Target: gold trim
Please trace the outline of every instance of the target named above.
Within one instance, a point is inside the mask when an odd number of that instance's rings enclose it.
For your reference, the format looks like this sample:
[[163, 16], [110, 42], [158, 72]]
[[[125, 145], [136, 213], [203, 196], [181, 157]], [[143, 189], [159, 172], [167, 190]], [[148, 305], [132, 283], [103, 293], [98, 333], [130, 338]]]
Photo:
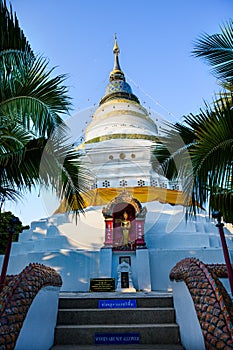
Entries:
[[146, 120], [151, 121], [156, 125], [155, 123], [149, 116], [139, 112], [137, 112], [133, 110], [128, 110], [124, 109], [120, 110], [121, 109], [116, 109], [114, 110], [109, 111], [106, 113], [105, 114], [103, 110], [102, 112], [103, 114], [102, 118], [98, 118], [98, 116], [94, 117], [96, 116], [94, 115], [92, 120], [95, 121], [95, 119], [102, 120], [103, 120], [110, 117], [108, 116], [113, 116], [121, 114], [124, 115], [128, 114], [131, 115], [145, 119], [148, 119]]
[[[103, 206], [110, 203], [110, 201], [119, 196], [119, 194], [125, 191], [133, 197], [142, 203], [148, 202], [152, 202], [157, 201], [161, 203], [168, 203], [174, 205], [179, 205], [186, 206], [191, 204], [191, 199], [188, 195], [181, 191], [166, 189], [158, 187], [144, 186], [142, 187], [126, 187], [125, 189], [121, 188], [98, 188], [93, 190], [89, 190], [86, 194], [82, 194], [83, 199], [85, 202], [85, 207], [94, 206]], [[72, 208], [68, 208], [66, 201], [62, 201], [58, 209], [53, 213], [63, 213], [69, 210], [73, 210], [76, 208], [75, 201]]]
[[94, 126], [100, 122], [112, 116], [125, 115], [129, 114], [135, 117], [144, 119], [152, 123], [155, 127], [157, 132], [158, 132], [158, 129], [156, 123], [147, 115], [145, 115], [142, 113], [130, 110], [123, 109], [121, 110], [115, 110], [109, 111], [106, 113], [104, 113], [104, 110], [102, 113], [98, 113], [101, 115], [96, 115], [98, 110], [95, 113], [92, 120], [86, 129], [85, 134], [86, 135], [89, 130]]
[[[128, 104], [132, 104], [136, 106], [140, 106], [140, 108], [144, 111], [145, 111], [146, 114], [148, 114], [148, 112], [146, 108], [144, 107], [139, 103], [133, 100], [129, 100], [125, 98], [119, 98], [114, 100], [114, 103], [120, 103], [124, 102]], [[111, 101], [107, 101], [100, 106], [101, 107], [99, 108], [104, 107], [104, 105], [109, 105], [113, 104], [113, 100], [109, 100]]]
[[122, 134], [118, 133], [120, 134], [105, 135], [94, 138], [85, 142], [85, 144], [96, 143], [114, 139], [141, 139], [153, 141], [158, 141], [158, 137], [153, 135], [137, 134]]

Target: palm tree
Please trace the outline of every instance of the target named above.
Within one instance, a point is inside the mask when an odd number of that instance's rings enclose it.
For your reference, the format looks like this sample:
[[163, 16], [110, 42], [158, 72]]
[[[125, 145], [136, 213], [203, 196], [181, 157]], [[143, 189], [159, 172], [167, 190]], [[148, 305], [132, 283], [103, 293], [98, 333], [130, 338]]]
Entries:
[[[76, 214], [83, 210], [84, 204], [80, 192], [85, 189], [88, 179], [87, 172], [81, 166], [78, 153], [72, 150], [72, 146], [68, 143], [66, 133], [67, 129], [61, 117], [62, 114], [67, 114], [71, 106], [68, 90], [64, 83], [66, 76], [62, 75], [54, 76], [53, 69], [49, 69], [47, 60], [39, 56], [34, 55], [27, 40], [19, 26], [16, 14], [13, 15], [12, 9], [8, 10], [6, 2], [1, 0], [0, 5], [0, 200], [2, 204], [5, 199], [17, 199], [23, 191], [28, 190], [40, 183], [53, 186], [61, 198], [66, 198], [70, 208], [75, 200], [76, 206]], [[42, 155], [44, 160], [41, 165]]]
[[[204, 107], [197, 116], [192, 114], [184, 117], [183, 122], [170, 125], [170, 129], [164, 130], [164, 135], [161, 139], [159, 144], [155, 150], [154, 154], [160, 162], [160, 166], [169, 179], [178, 178], [184, 178], [184, 188], [189, 194], [191, 189], [192, 203], [189, 207], [192, 213], [196, 213], [199, 207], [208, 206], [209, 211], [216, 210], [222, 210], [225, 221], [233, 222], [233, 198], [232, 194], [233, 184], [232, 164], [233, 156], [233, 139], [232, 135], [233, 125], [233, 111], [232, 109], [233, 101], [233, 27], [230, 21], [223, 29], [221, 34], [210, 35], [205, 34], [197, 41], [196, 46], [193, 52], [196, 56], [204, 58], [208, 63], [212, 65], [214, 73], [220, 81], [221, 86], [228, 89], [228, 91], [221, 92], [217, 99], [210, 105], [206, 103]], [[183, 143], [182, 147], [178, 146], [176, 140], [178, 136], [183, 138]], [[191, 160], [192, 167], [187, 167], [187, 159]]]
[[[11, 7], [9, 11], [4, 0], [0, 0], [0, 214], [0, 226], [5, 232], [4, 221], [4, 215], [1, 211], [2, 206], [6, 199], [15, 200], [21, 197], [24, 192], [41, 183], [47, 186], [52, 186], [56, 191], [60, 199], [66, 199], [67, 209], [74, 209], [76, 216], [84, 210], [84, 201], [80, 192], [85, 191], [88, 180], [87, 171], [81, 167], [79, 154], [72, 149], [72, 145], [68, 142], [66, 133], [67, 129], [61, 117], [62, 114], [67, 114], [71, 106], [68, 90], [64, 83], [66, 75], [53, 76], [53, 69], [48, 69], [48, 61], [41, 57], [34, 54], [23, 32], [19, 26], [16, 14], [14, 16]], [[0, 292], [3, 287], [7, 269], [14, 229], [8, 227], [8, 238], [0, 281]], [[19, 223], [20, 219], [13, 217], [13, 221]]]

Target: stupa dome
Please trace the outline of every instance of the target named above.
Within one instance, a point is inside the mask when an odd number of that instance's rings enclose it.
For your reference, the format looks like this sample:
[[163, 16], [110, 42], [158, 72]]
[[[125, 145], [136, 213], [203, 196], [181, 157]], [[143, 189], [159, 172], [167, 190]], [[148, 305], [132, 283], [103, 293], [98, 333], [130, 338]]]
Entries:
[[85, 139], [85, 143], [98, 142], [113, 139], [135, 139], [156, 140], [157, 130], [156, 125], [149, 116], [145, 108], [144, 108], [138, 103], [125, 99], [116, 98], [108, 101], [101, 105], [96, 111], [93, 116], [93, 118], [86, 130]]

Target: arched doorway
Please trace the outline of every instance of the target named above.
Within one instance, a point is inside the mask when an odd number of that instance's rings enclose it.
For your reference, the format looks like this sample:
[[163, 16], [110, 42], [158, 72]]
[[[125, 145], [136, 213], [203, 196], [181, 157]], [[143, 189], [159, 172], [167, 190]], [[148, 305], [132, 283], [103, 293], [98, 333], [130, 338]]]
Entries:
[[132, 197], [125, 189], [122, 193], [111, 201], [105, 209], [104, 207], [102, 212], [105, 218], [105, 225], [106, 229], [105, 234], [105, 247], [112, 247], [113, 250], [134, 250], [138, 247], [145, 247], [144, 236], [144, 225], [146, 212], [146, 208], [142, 208], [141, 203], [137, 199]]

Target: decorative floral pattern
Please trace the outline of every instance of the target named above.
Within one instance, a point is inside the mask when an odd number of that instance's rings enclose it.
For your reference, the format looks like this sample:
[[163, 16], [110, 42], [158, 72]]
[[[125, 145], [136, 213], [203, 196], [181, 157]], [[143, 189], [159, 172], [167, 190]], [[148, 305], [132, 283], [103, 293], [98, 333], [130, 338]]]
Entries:
[[124, 92], [132, 94], [132, 90], [129, 84], [122, 80], [114, 80], [108, 84], [106, 89], [105, 96], [113, 92]]
[[224, 264], [215, 264], [207, 265], [195, 258], [186, 258], [179, 262], [170, 272], [170, 280], [184, 281], [186, 284], [192, 297], [203, 334], [206, 348], [208, 350], [217, 350], [215, 349], [228, 350], [233, 349], [233, 305], [231, 299], [226, 290], [220, 281], [219, 278], [227, 277], [227, 271]]
[[102, 211], [103, 214], [105, 218], [108, 217], [113, 217], [114, 207], [118, 204], [125, 203], [130, 204], [134, 207], [136, 215], [137, 216], [140, 214], [143, 209], [141, 203], [135, 198], [133, 198], [131, 194], [125, 190], [124, 190], [116, 197], [111, 200], [108, 204], [106, 208], [104, 207]]
[[62, 284], [62, 280], [59, 274], [52, 268], [39, 264], [29, 264], [19, 275], [13, 276], [8, 276], [7, 279], [6, 284], [3, 290], [0, 294], [0, 350], [10, 350], [15, 348], [16, 342], [30, 306], [40, 289], [47, 286], [56, 286], [60, 287]]

